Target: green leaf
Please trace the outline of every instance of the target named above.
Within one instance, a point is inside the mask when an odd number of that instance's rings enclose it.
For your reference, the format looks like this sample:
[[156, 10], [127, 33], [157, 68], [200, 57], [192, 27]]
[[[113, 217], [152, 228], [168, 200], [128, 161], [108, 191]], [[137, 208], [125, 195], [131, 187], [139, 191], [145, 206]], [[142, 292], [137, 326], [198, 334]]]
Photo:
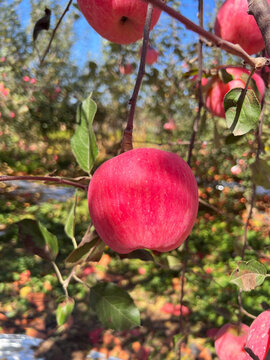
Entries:
[[99, 319], [106, 328], [110, 328], [119, 331], [128, 330], [140, 325], [140, 314], [138, 309], [135, 305], [132, 299], [128, 293], [114, 284], [112, 283], [100, 283], [91, 288], [90, 297], [90, 305], [96, 313]]
[[92, 261], [96, 262], [100, 260], [103, 254], [104, 250], [104, 249], [106, 245], [101, 239], [98, 239], [96, 246], [93, 249], [89, 255], [90, 256], [87, 256], [88, 261]]
[[259, 102], [253, 90], [249, 89], [245, 93], [244, 89], [238, 88], [234, 88], [227, 93], [224, 98], [224, 105], [226, 118], [226, 122], [228, 127], [235, 136], [237, 136], [245, 134], [256, 127], [257, 125], [261, 109]]
[[227, 83], [233, 80], [233, 76], [227, 72], [225, 68], [221, 69], [219, 69], [218, 74], [219, 78], [223, 81], [222, 82], [226, 84]]
[[58, 326], [61, 326], [66, 323], [72, 312], [75, 304], [74, 299], [70, 298], [67, 299], [58, 305], [56, 312], [56, 318]]
[[42, 258], [49, 261], [54, 261], [58, 253], [58, 244], [57, 237], [53, 234], [48, 231], [42, 224], [34, 220], [30, 219], [25, 219], [17, 223], [19, 230], [19, 239], [23, 241], [24, 245], [28, 251], [40, 256]]
[[[251, 88], [254, 92], [256, 95], [259, 100], [260, 98], [261, 97], [256, 83], [254, 79], [251, 77], [249, 81], [248, 88]], [[241, 74], [241, 78], [245, 83], [246, 84], [249, 77], [249, 74], [243, 73]]]
[[235, 284], [243, 291], [248, 291], [252, 290], [263, 283], [267, 274], [265, 266], [256, 260], [252, 260], [248, 262], [239, 262], [237, 268], [232, 273], [229, 281]]
[[179, 258], [171, 255], [168, 255], [167, 258], [169, 268], [173, 270], [179, 270], [181, 267], [181, 263]]
[[39, 222], [39, 224], [38, 222], [39, 228], [42, 234], [46, 244], [49, 250], [52, 260], [55, 260], [58, 254], [58, 241], [56, 236], [50, 232]]
[[252, 164], [251, 163], [252, 180], [256, 185], [260, 185], [266, 189], [270, 189], [270, 167], [266, 160], [258, 159]]
[[134, 259], [139, 259], [143, 261], [154, 261], [154, 259], [151, 253], [148, 251], [144, 249], [138, 249], [126, 254], [120, 254], [120, 258], [123, 259], [123, 258]]
[[73, 240], [74, 239], [75, 229], [76, 208], [77, 206], [77, 192], [76, 190], [75, 196], [75, 200], [73, 203], [67, 219], [65, 226], [65, 232], [69, 238]]
[[77, 109], [77, 116], [76, 114], [77, 125], [75, 133], [71, 139], [71, 147], [74, 154], [78, 163], [83, 170], [90, 173], [98, 153], [98, 150], [94, 133], [92, 127], [93, 120], [97, 109], [95, 102], [89, 97], [79, 105]]
[[99, 243], [100, 239], [97, 237], [86, 243], [85, 243], [81, 246], [79, 246], [69, 254], [69, 255], [65, 261], [68, 263], [75, 263], [79, 261], [85, 256], [89, 253], [89, 251]]
[[237, 143], [238, 141], [242, 139], [243, 135], [239, 136], [235, 136], [232, 134], [228, 134], [230, 135], [226, 136], [225, 140], [225, 144], [228, 145]]

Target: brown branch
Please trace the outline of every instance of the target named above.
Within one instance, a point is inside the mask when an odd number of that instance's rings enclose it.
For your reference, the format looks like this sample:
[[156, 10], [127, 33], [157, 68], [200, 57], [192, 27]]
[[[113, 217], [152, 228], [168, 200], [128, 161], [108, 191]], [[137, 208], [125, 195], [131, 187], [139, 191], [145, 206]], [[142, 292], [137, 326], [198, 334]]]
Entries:
[[37, 181], [54, 182], [59, 184], [63, 184], [75, 187], [82, 189], [86, 191], [88, 187], [88, 185], [85, 185], [78, 183], [65, 179], [59, 177], [41, 176], [7, 176], [3, 175], [5, 176], [0, 176], [0, 182], [15, 181], [21, 180], [32, 181]]
[[198, 26], [179, 12], [165, 4], [162, 0], [143, 0], [152, 4], [156, 7], [167, 13], [167, 14], [181, 22], [187, 29], [192, 31], [198, 34], [208, 41], [209, 41], [217, 47], [221, 48], [229, 53], [237, 56], [242, 58], [245, 62], [247, 64], [257, 69], [270, 64], [269, 60], [261, 57], [257, 58], [252, 57], [243, 50], [241, 46], [222, 39], [214, 34], [205, 30], [202, 26]]
[[145, 62], [148, 44], [150, 28], [153, 10], [153, 5], [148, 4], [147, 12], [144, 29], [143, 41], [142, 50], [139, 69], [133, 93], [131, 98], [129, 102], [130, 108], [128, 120], [126, 128], [124, 131], [121, 148], [121, 152], [129, 151], [133, 148], [132, 141], [133, 125], [133, 121], [135, 112], [136, 104], [139, 92], [143, 77], [145, 73]]
[[[202, 85], [201, 83], [203, 71], [203, 51], [202, 53], [203, 45], [201, 39], [199, 39], [198, 44], [198, 112], [193, 124], [193, 129], [190, 142], [187, 162], [189, 166], [191, 166], [192, 152], [194, 147], [196, 135], [198, 130], [198, 126], [201, 116], [201, 111], [203, 107]], [[180, 303], [180, 308], [182, 311], [185, 291], [184, 287], [185, 285], [185, 276], [187, 268], [187, 264], [189, 255], [189, 236], [185, 242], [184, 248], [185, 250], [185, 257], [183, 266], [181, 274], [181, 280]], [[203, 27], [203, 0], [198, 0], [198, 12], [199, 24], [202, 29]], [[183, 322], [183, 314], [181, 310], [180, 315], [179, 323], [180, 329], [180, 333], [184, 333]], [[178, 356], [179, 360], [181, 360], [181, 347], [182, 341], [179, 345]]]
[[40, 61], [40, 66], [42, 65], [49, 51], [53, 40], [55, 36], [56, 32], [62, 21], [65, 15], [69, 10], [70, 7], [72, 3], [72, 0], [69, 0], [69, 1], [63, 13], [57, 23], [52, 33], [50, 40], [46, 49]]
[[248, 0], [248, 14], [253, 15], [258, 26], [260, 30], [265, 43], [265, 47], [268, 54], [270, 54], [270, 8], [269, 4], [267, 0]]
[[246, 311], [243, 307], [242, 303], [241, 290], [238, 295], [238, 298], [239, 308], [242, 313], [248, 317], [252, 319], [254, 319], [257, 317], [252, 314]]

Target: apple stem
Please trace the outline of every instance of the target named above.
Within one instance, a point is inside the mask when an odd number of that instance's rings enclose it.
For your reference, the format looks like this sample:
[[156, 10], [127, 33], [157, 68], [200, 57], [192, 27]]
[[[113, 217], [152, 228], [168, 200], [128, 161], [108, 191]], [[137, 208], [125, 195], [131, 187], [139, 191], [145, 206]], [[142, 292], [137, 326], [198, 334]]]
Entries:
[[[231, 43], [231, 42], [225, 40], [206, 30], [201, 26], [199, 26], [184, 16], [178, 11], [169, 6], [161, 0], [143, 0], [152, 4], [180, 22], [185, 25], [186, 28], [198, 34], [211, 43], [220, 48], [231, 54], [235, 55], [242, 58], [245, 62], [247, 64], [254, 68], [259, 68], [264, 66], [269, 65], [269, 61], [265, 58], [255, 58], [249, 55], [240, 45]], [[265, 2], [267, 0], [262, 0]], [[268, 42], [270, 42], [268, 37]]]
[[58, 177], [42, 176], [9, 176], [3, 175], [5, 176], [0, 176], [0, 182], [13, 181], [25, 180], [30, 181], [37, 181], [54, 182], [59, 184], [63, 184], [68, 185], [82, 189], [86, 191], [88, 187], [88, 185], [81, 184], [76, 182]]
[[121, 153], [128, 151], [133, 149], [132, 137], [133, 131], [133, 123], [136, 105], [137, 100], [139, 92], [143, 77], [145, 73], [145, 62], [147, 50], [149, 39], [149, 35], [150, 29], [153, 10], [153, 4], [148, 4], [147, 12], [144, 29], [143, 40], [142, 50], [139, 69], [138, 74], [133, 92], [131, 99], [129, 101], [130, 108], [129, 115], [126, 128], [124, 131], [121, 149]]

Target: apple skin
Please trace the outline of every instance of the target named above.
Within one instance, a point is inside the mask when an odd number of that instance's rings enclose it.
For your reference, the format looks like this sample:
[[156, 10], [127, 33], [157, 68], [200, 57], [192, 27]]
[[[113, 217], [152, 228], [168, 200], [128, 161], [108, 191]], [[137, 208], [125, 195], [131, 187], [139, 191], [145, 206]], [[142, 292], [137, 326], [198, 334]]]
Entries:
[[[159, 55], [158, 51], [153, 48], [150, 46], [148, 46], [146, 53], [146, 57], [145, 61], [148, 65], [152, 65], [157, 62], [158, 57]], [[142, 48], [140, 48], [139, 54], [141, 57], [142, 52]]]
[[133, 65], [129, 63], [125, 64], [120, 65], [119, 69], [121, 74], [125, 75], [129, 75], [129, 74], [133, 73]]
[[198, 205], [198, 190], [196, 180], [190, 168], [184, 160], [176, 154], [153, 148], [139, 148], [121, 154], [105, 162], [97, 169], [92, 178], [89, 185], [88, 195], [89, 213], [97, 232], [103, 241], [112, 249], [121, 254], [125, 254], [137, 249], [149, 249], [164, 252], [172, 250], [182, 244], [191, 231], [197, 215]]
[[[239, 45], [250, 55], [255, 54], [262, 50], [265, 46], [261, 33], [257, 24], [253, 16], [247, 13], [248, 9], [248, 0], [226, 0], [223, 4], [218, 11], [214, 28], [215, 34], [223, 39]], [[270, 0], [268, 0], [269, 5], [270, 4]]]
[[[249, 70], [239, 67], [224, 67], [229, 74], [233, 76], [233, 80], [227, 83], [223, 83], [221, 79], [217, 78], [213, 83], [210, 89], [207, 91], [205, 104], [209, 111], [215, 116], [225, 118], [225, 112], [223, 102], [224, 97], [228, 91], [232, 89], [237, 87], [244, 88], [245, 86], [245, 81], [241, 79], [242, 74], [250, 74]], [[259, 92], [260, 96], [259, 102], [263, 96], [265, 91], [265, 87], [263, 79], [259, 75], [255, 73], [252, 78], [255, 82]], [[250, 86], [247, 88], [251, 88]]]
[[220, 360], [246, 360], [246, 353], [244, 349], [249, 328], [246, 324], [241, 324], [240, 329], [240, 333], [238, 333], [238, 326], [229, 323], [222, 326], [216, 334], [215, 337], [215, 347], [217, 355]]
[[[252, 323], [249, 329], [245, 347], [249, 348], [259, 359], [264, 360], [266, 356], [270, 346], [270, 309], [261, 313]], [[247, 354], [246, 360], [252, 359], [252, 357]]]
[[[98, 33], [104, 38], [112, 42], [120, 44], [129, 44], [135, 42], [143, 37], [143, 33], [148, 4], [140, 0], [77, 0], [79, 7], [87, 21], [95, 30]], [[160, 10], [154, 8], [151, 23], [151, 30], [157, 22], [160, 16]]]

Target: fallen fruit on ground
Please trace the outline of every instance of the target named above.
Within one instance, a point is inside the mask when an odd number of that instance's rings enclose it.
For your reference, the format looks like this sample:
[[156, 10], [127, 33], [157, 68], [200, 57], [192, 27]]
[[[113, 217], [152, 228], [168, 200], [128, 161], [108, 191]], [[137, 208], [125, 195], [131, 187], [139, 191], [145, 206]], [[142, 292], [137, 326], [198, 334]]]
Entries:
[[[239, 45], [250, 55], [255, 54], [261, 51], [265, 46], [263, 38], [259, 28], [253, 16], [247, 12], [248, 10], [248, 0], [226, 0], [223, 4], [218, 11], [214, 28], [215, 34], [223, 39]], [[269, 5], [270, 4], [270, 0], [268, 0]]]
[[[263, 360], [265, 359], [270, 347], [270, 309], [261, 313], [252, 323], [249, 330], [246, 342], [245, 348], [247, 348], [246, 352], [249, 353], [248, 348], [252, 351], [254, 355]], [[248, 354], [246, 360], [252, 359], [252, 355]]]
[[149, 249], [164, 252], [172, 250], [182, 244], [191, 231], [197, 215], [198, 205], [198, 192], [196, 180], [190, 168], [184, 160], [175, 153], [149, 148], [141, 148], [132, 150], [121, 154], [107, 161], [96, 170], [90, 182], [88, 194], [89, 211], [91, 219], [100, 237], [110, 248], [119, 253], [128, 253], [137, 249]]
[[[126, 0], [77, 0], [79, 7], [87, 21], [94, 29], [98, 33], [104, 38], [112, 42], [123, 44], [129, 44], [135, 42], [143, 37], [143, 33], [148, 4], [142, 1]], [[151, 30], [157, 22], [160, 16], [160, 10], [154, 8], [151, 23]]]
[[249, 327], [241, 322], [240, 326], [228, 323], [222, 326], [216, 334], [215, 337], [215, 347], [217, 355], [220, 360], [246, 360], [246, 353], [244, 349], [249, 328]]

